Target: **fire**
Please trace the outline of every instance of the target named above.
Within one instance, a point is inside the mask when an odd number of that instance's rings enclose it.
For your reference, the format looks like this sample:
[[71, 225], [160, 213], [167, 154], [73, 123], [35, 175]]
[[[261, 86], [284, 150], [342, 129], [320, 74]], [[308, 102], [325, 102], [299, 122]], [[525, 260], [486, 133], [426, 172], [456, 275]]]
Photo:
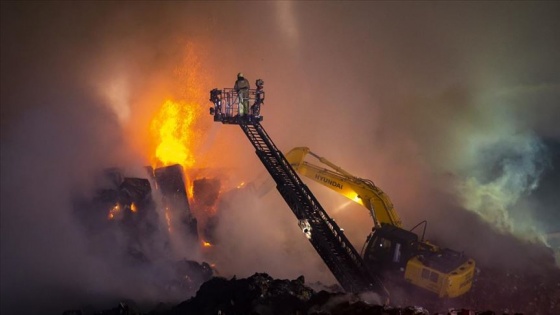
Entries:
[[194, 201], [194, 186], [193, 182], [188, 175], [185, 174], [185, 180], [187, 187], [186, 192], [187, 190], [187, 197], [190, 203]]
[[[223, 163], [222, 157], [227, 155], [215, 150], [209, 150], [208, 140], [209, 130], [213, 124], [207, 115], [208, 103], [208, 87], [211, 81], [207, 69], [199, 56], [203, 56], [206, 48], [195, 43], [188, 42], [186, 46], [184, 58], [174, 71], [172, 84], [165, 87], [171, 89], [165, 90], [166, 96], [162, 97], [154, 96], [159, 107], [149, 119], [148, 138], [134, 130], [133, 136], [142, 138], [138, 141], [146, 145], [141, 148], [146, 154], [150, 164], [154, 169], [175, 164], [181, 165], [183, 169], [183, 177], [188, 201], [194, 214], [198, 211], [202, 218], [197, 218], [200, 225], [217, 212], [214, 204], [211, 209], [202, 203], [195, 200], [194, 191], [194, 181], [198, 179], [208, 177], [208, 170], [213, 168], [216, 163]], [[162, 216], [166, 221], [169, 234], [179, 225], [175, 225], [177, 220], [174, 209], [163, 207]], [[208, 247], [213, 245], [204, 241], [201, 246]]]
[[134, 213], [138, 212], [137, 211], [137, 207], [135, 203], [133, 202], [130, 206], [130, 210]]
[[109, 210], [108, 219], [110, 220], [114, 219], [116, 215], [121, 209], [121, 207], [119, 203], [117, 203]]
[[204, 87], [208, 86], [210, 79], [200, 57], [204, 54], [205, 48], [193, 42], [189, 42], [185, 47], [185, 57], [175, 70], [173, 75], [174, 88], [172, 94], [175, 99], [165, 99], [160, 108], [152, 118], [150, 125], [150, 131], [153, 141], [149, 153], [153, 167], [180, 164], [184, 170], [190, 169], [196, 164], [199, 168], [201, 163], [195, 159], [196, 150], [204, 137], [205, 133], [212, 123], [207, 119], [203, 119], [201, 115], [206, 114], [207, 104], [207, 91]]
[[169, 233], [170, 232], [172, 231], [171, 226], [171, 221], [169, 213], [169, 210], [166, 206], [165, 211], [165, 216], [168, 228]]
[[191, 168], [195, 163], [194, 148], [196, 144], [196, 140], [199, 136], [194, 127], [195, 122], [200, 115], [202, 106], [196, 104], [179, 101], [166, 100], [151, 122], [151, 129], [154, 135], [158, 140], [158, 144], [155, 152], [154, 165], [161, 164], [165, 166], [178, 163], [185, 169]]

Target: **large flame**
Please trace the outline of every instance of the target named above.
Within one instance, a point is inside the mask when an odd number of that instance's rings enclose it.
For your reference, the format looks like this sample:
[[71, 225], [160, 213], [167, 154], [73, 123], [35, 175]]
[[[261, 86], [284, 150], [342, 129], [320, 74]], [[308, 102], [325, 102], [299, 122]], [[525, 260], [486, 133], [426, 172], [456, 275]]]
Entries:
[[[166, 94], [174, 96], [162, 99], [161, 105], [151, 117], [149, 128], [150, 133], [148, 151], [150, 164], [155, 168], [177, 164], [182, 166], [186, 191], [191, 210], [198, 220], [199, 230], [204, 231], [203, 227], [210, 217], [214, 216], [217, 211], [217, 204], [208, 205], [195, 199], [194, 192], [194, 181], [199, 179], [216, 177], [216, 171], [211, 170], [223, 165], [215, 165], [223, 161], [215, 158], [217, 156], [224, 157], [214, 145], [209, 155], [209, 141], [215, 141], [208, 139], [208, 131], [213, 123], [208, 117], [206, 111], [208, 107], [207, 93], [210, 80], [207, 68], [202, 66], [199, 56], [204, 49], [198, 45], [187, 44], [185, 57], [182, 64], [175, 69], [173, 92]], [[165, 208], [164, 215], [168, 231], [172, 233], [177, 219], [169, 209]], [[210, 240], [205, 239], [202, 247], [211, 247]]]
[[200, 58], [205, 48], [195, 43], [190, 42], [185, 45], [184, 58], [174, 71], [170, 85], [172, 91], [167, 95], [174, 95], [165, 99], [160, 107], [151, 118], [150, 127], [150, 134], [153, 141], [149, 152], [152, 166], [157, 167], [180, 164], [185, 171], [199, 166], [200, 162], [196, 160], [197, 149], [204, 138], [211, 121], [201, 115], [206, 112], [208, 101], [206, 97], [209, 78]]
[[196, 161], [194, 154], [195, 140], [199, 135], [193, 126], [200, 114], [201, 105], [178, 101], [166, 100], [153, 119], [150, 126], [153, 133], [159, 141], [155, 153], [152, 164], [155, 166], [178, 164], [182, 165], [184, 169], [192, 168]]

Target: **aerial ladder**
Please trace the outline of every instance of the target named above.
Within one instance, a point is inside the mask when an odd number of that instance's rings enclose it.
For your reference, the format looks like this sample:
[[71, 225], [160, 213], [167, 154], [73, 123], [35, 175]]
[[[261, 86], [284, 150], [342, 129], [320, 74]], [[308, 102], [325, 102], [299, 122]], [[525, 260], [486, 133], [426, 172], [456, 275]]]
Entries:
[[[239, 97], [234, 89], [214, 89], [210, 91], [210, 100], [214, 106], [210, 108], [210, 114], [214, 116], [214, 121], [232, 125], [239, 125], [255, 149], [256, 154], [275, 182], [277, 189], [298, 220], [298, 224], [307, 238], [345, 291], [356, 293], [371, 291], [379, 294], [384, 301], [388, 301], [389, 295], [379, 276], [365, 266], [364, 261], [336, 223], [326, 212], [309, 189], [303, 182], [294, 170], [283, 154], [276, 146], [261, 124], [262, 118], [249, 115], [239, 116]], [[250, 100], [254, 100], [255, 90], [250, 90], [249, 96]]]

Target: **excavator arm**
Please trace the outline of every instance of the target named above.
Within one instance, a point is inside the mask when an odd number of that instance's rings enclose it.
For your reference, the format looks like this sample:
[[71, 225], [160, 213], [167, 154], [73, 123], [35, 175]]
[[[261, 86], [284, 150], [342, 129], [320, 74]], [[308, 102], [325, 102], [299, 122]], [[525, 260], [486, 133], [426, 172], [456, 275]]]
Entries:
[[[365, 207], [369, 210], [374, 222], [374, 227], [380, 227], [381, 224], [387, 224], [398, 227], [402, 227], [402, 222], [397, 214], [389, 197], [370, 180], [359, 178], [351, 174], [323, 157], [318, 156], [306, 147], [297, 147], [286, 153], [286, 158], [294, 169], [300, 174], [322, 185], [335, 191], [340, 194]], [[329, 169], [315, 165], [305, 161], [306, 155], [310, 155], [326, 166], [331, 167]]]
[[[370, 180], [358, 178], [325, 158], [319, 156], [306, 147], [297, 147], [286, 153], [286, 158], [294, 169], [300, 174], [364, 206], [369, 210], [374, 222], [374, 228], [368, 237], [364, 246], [363, 258], [369, 268], [374, 270], [391, 272], [391, 270], [399, 273], [404, 270], [404, 279], [408, 282], [433, 292], [442, 297], [455, 297], [465, 293], [471, 288], [474, 271], [475, 262], [462, 254], [450, 249], [442, 249], [434, 244], [423, 240], [419, 240], [417, 235], [402, 228], [402, 224], [388, 196]], [[308, 154], [329, 168], [323, 167], [304, 161]]]

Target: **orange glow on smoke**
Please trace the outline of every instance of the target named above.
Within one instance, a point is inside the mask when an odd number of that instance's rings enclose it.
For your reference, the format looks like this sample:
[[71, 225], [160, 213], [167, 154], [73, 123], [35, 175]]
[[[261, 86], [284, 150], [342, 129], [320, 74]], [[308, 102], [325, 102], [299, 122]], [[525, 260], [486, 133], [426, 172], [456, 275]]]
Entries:
[[171, 226], [171, 221], [169, 211], [169, 210], [166, 206], [165, 210], [165, 214], [166, 222], [168, 227], [168, 231], [170, 232], [172, 231]]

